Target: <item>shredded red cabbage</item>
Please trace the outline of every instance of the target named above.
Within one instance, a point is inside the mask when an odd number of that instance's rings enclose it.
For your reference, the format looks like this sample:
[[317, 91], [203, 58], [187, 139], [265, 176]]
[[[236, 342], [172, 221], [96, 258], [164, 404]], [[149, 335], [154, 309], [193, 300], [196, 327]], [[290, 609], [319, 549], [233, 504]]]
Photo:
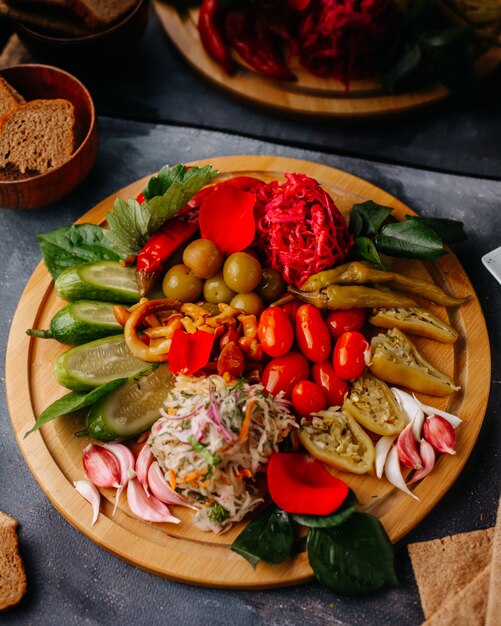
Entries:
[[299, 42], [300, 60], [303, 66], [314, 74], [323, 77], [333, 77], [341, 81], [348, 87], [350, 81], [369, 76], [379, 68], [391, 36], [395, 36], [399, 18], [399, 12], [392, 0], [312, 0], [304, 14], [299, 29]]
[[256, 221], [256, 235], [254, 245], [268, 266], [282, 273], [287, 283], [299, 286], [313, 274], [343, 262], [353, 243], [353, 239], [349, 232], [344, 218], [328, 193], [323, 190], [317, 181], [303, 174], [285, 174], [286, 182], [273, 181], [263, 187], [258, 191], [255, 209]]

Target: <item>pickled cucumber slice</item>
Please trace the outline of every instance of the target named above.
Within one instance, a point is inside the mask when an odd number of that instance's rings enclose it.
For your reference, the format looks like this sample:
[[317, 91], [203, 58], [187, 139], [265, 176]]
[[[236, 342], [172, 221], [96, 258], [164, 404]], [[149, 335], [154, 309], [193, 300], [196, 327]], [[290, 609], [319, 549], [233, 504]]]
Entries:
[[167, 396], [174, 383], [174, 377], [163, 363], [147, 375], [132, 378], [92, 407], [87, 418], [87, 430], [90, 436], [101, 441], [112, 441], [136, 436], [149, 428], [160, 416], [159, 410]]
[[136, 374], [145, 368], [147, 364], [133, 355], [129, 349], [122, 334], [93, 341], [71, 349], [61, 355], [56, 361], [54, 370], [57, 380], [64, 386], [75, 391], [85, 391], [90, 390], [102, 384], [118, 378], [126, 378]]
[[102, 301], [136, 303], [140, 298], [136, 278], [136, 273], [134, 267], [125, 267], [116, 261], [101, 261], [93, 263], [79, 265], [69, 268], [60, 274], [55, 282], [55, 287], [59, 296], [65, 300], [72, 301], [83, 299], [92, 299]]

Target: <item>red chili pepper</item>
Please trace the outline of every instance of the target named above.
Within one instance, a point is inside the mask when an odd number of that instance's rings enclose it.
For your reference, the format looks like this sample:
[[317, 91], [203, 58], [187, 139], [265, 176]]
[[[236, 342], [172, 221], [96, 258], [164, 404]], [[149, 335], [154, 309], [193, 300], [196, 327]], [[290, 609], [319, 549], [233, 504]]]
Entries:
[[226, 33], [231, 44], [245, 62], [262, 75], [279, 81], [294, 81], [296, 77], [279, 56], [278, 48], [269, 29], [249, 11], [237, 9], [229, 12], [226, 18]]
[[349, 488], [345, 482], [333, 476], [327, 471], [322, 463], [316, 460], [311, 460], [305, 453], [274, 453], [270, 458], [268, 466], [268, 487], [271, 498], [280, 508], [289, 513], [317, 515], [329, 515], [342, 505], [348, 494]]
[[199, 15], [198, 28], [201, 41], [206, 51], [216, 62], [220, 64], [230, 76], [233, 69], [233, 64], [230, 52], [225, 41], [222, 26], [222, 19], [221, 8], [218, 0], [203, 0]]
[[178, 328], [174, 333], [170, 349], [168, 354], [169, 368], [173, 373], [182, 373], [188, 375], [193, 375], [208, 364], [214, 341], [214, 336], [206, 331], [198, 330], [194, 333], [188, 333]]

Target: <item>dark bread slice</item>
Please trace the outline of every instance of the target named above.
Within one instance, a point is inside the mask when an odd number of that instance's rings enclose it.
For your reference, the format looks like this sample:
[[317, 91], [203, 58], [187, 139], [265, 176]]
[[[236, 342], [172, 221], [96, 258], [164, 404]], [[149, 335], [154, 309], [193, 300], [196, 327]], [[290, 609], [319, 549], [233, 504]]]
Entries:
[[90, 28], [101, 29], [110, 26], [124, 17], [138, 4], [138, 0], [68, 0], [71, 7], [85, 22]]
[[4, 116], [7, 112], [16, 107], [20, 104], [26, 102], [22, 97], [6, 80], [0, 76], [0, 118]]
[[498, 626], [501, 620], [501, 595], [500, 591], [501, 579], [501, 499], [498, 506], [497, 519], [494, 534], [490, 572], [491, 570], [489, 586], [487, 605], [485, 626]]
[[18, 522], [4, 513], [0, 512], [0, 610], [3, 610], [19, 602], [26, 591], [26, 577], [23, 564], [18, 549], [18, 539], [16, 530]]
[[21, 6], [12, 4], [11, 0], [7, 4], [4, 0], [0, 0], [0, 16], [4, 16], [15, 22], [19, 22], [29, 27], [46, 34], [63, 36], [64, 37], [80, 37], [88, 35], [91, 33], [90, 29], [78, 19], [70, 11], [64, 12], [56, 11], [49, 8], [38, 5], [34, 8], [27, 6]]
[[61, 98], [51, 100], [36, 100], [20, 105], [0, 120], [0, 168], [16, 167], [22, 175], [30, 170], [43, 173], [52, 168], [60, 165], [69, 159], [74, 149], [74, 106], [68, 101]]

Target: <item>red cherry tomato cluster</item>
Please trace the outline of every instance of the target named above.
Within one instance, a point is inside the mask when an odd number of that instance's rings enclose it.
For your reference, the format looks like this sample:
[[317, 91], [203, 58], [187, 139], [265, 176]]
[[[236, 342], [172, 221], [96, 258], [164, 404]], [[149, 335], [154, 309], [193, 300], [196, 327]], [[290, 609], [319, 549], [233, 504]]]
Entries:
[[268, 392], [274, 395], [282, 391], [287, 399], [291, 400], [297, 415], [303, 417], [331, 406], [341, 406], [348, 391], [348, 382], [361, 374], [369, 362], [370, 350], [369, 343], [359, 331], [365, 322], [367, 310], [357, 309], [330, 312], [324, 320], [321, 310], [310, 304], [302, 304], [295, 301], [279, 307], [271, 307], [265, 310], [260, 318], [258, 328], [258, 339], [264, 353], [272, 358], [265, 367], [262, 374], [262, 383]]

